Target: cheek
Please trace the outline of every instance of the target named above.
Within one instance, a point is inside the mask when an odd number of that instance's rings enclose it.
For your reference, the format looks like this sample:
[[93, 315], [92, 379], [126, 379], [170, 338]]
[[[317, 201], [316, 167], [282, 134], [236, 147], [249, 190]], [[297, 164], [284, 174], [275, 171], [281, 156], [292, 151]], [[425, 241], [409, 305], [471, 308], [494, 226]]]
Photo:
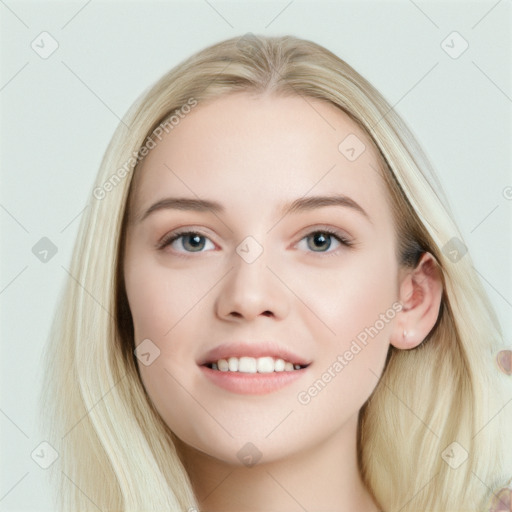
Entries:
[[357, 411], [367, 399], [375, 387], [381, 374], [389, 347], [389, 340], [400, 308], [397, 291], [397, 265], [393, 255], [377, 254], [369, 258], [361, 258], [330, 273], [328, 279], [324, 279], [322, 286], [311, 286], [312, 281], [307, 274], [302, 278], [303, 288], [301, 292], [307, 298], [306, 303], [315, 315], [308, 315], [308, 330], [318, 334], [315, 339], [319, 355], [309, 387], [303, 389], [304, 393], [298, 400], [304, 405], [316, 403], [313, 408], [328, 408], [333, 418], [350, 410]]
[[160, 264], [153, 258], [149, 256], [125, 267], [125, 274], [126, 290], [134, 324], [136, 343], [145, 338], [155, 339], [156, 344], [162, 343], [171, 336], [174, 328], [198, 305], [210, 286], [211, 276], [200, 276], [184, 269], [170, 269]]
[[[143, 384], [153, 404], [168, 426], [182, 439], [186, 439], [194, 430], [188, 416], [175, 411], [190, 411], [195, 405], [186, 389], [189, 385], [186, 373], [183, 369], [190, 365], [190, 354], [183, 350], [187, 343], [173, 343], [179, 339], [186, 340], [191, 334], [191, 326], [187, 312], [193, 313], [193, 308], [206, 290], [183, 272], [166, 269], [156, 264], [154, 259], [148, 258], [144, 260], [131, 261], [125, 268], [126, 291], [134, 325], [134, 333], [138, 366]], [[192, 439], [197, 438], [201, 435], [201, 431], [192, 433]], [[200, 411], [195, 411], [196, 417], [201, 418]]]
[[[295, 285], [300, 288], [298, 294], [310, 308], [312, 312], [317, 313], [316, 320], [322, 322], [323, 328], [318, 327], [311, 332], [316, 331], [326, 339], [330, 336], [334, 344], [355, 336], [366, 328], [374, 324], [391, 308], [388, 317], [395, 318], [393, 306], [398, 299], [398, 266], [393, 254], [378, 253], [373, 254], [351, 255], [326, 271], [325, 269], [302, 272], [300, 278], [295, 280]], [[378, 330], [389, 331], [390, 327], [387, 323]]]
[[[190, 391], [193, 387], [190, 382], [191, 348], [190, 339], [198, 339], [200, 322], [191, 321], [200, 311], [201, 301], [210, 286], [205, 285], [205, 278], [191, 274], [185, 270], [170, 269], [156, 263], [154, 258], [148, 257], [144, 259], [131, 260], [125, 267], [125, 281], [128, 300], [134, 324], [135, 343], [138, 348], [138, 364], [143, 384], [153, 404], [164, 420], [181, 439], [199, 439], [204, 434], [202, 428], [194, 429], [193, 425], [204, 425], [208, 419], [204, 417], [204, 412], [191, 397]], [[215, 426], [213, 422], [207, 426], [213, 430]], [[190, 417], [194, 417], [199, 420], [190, 422]], [[182, 414], [186, 410], [188, 415]]]

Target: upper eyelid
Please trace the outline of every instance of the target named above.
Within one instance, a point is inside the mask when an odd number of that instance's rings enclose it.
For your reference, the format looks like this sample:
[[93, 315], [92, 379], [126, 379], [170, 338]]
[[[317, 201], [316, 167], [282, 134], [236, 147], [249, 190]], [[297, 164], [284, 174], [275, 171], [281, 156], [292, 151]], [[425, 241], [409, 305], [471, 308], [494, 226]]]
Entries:
[[211, 237], [201, 228], [196, 228], [193, 226], [185, 226], [181, 228], [177, 228], [172, 231], [167, 233], [160, 238], [156, 245], [159, 246], [164, 243], [174, 238], [176, 239], [184, 235], [192, 233], [201, 235], [211, 240]]
[[[351, 238], [351, 236], [346, 230], [325, 224], [314, 224], [311, 226], [301, 229], [302, 237], [313, 232], [325, 230], [330, 231], [334, 231], [339, 234], [347, 238]], [[175, 229], [169, 232], [162, 236], [160, 240], [162, 240], [176, 236], [192, 233], [196, 233], [210, 238], [210, 235], [206, 233], [202, 227], [188, 226], [183, 226], [185, 227]]]

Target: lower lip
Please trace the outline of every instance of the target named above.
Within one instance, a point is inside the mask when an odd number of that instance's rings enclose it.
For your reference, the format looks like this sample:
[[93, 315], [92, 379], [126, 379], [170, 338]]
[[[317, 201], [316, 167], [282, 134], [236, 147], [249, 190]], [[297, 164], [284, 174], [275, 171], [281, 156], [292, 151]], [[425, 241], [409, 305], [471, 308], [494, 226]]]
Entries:
[[239, 394], [262, 395], [276, 391], [298, 380], [305, 374], [307, 367], [299, 370], [265, 373], [251, 373], [235, 372], [214, 370], [206, 366], [199, 366], [205, 376], [218, 386], [228, 391]]

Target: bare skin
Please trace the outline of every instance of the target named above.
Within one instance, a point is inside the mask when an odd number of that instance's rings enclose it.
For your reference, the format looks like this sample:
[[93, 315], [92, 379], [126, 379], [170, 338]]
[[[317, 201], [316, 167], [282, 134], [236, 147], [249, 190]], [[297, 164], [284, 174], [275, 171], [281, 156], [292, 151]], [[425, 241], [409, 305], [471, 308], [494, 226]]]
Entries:
[[[377, 512], [379, 508], [359, 476], [356, 450], [358, 413], [374, 389], [383, 370], [389, 345], [405, 350], [417, 346], [435, 326], [443, 288], [431, 254], [425, 254], [416, 269], [401, 269], [395, 256], [396, 235], [387, 191], [379, 173], [376, 151], [356, 124], [341, 111], [321, 100], [236, 93], [197, 106], [148, 155], [137, 172], [126, 243], [124, 270], [136, 345], [149, 338], [161, 354], [148, 366], [139, 364], [144, 386], [162, 418], [179, 439], [181, 454], [203, 511], [288, 511]], [[237, 393], [220, 388], [207, 378], [198, 363], [207, 352], [225, 342], [242, 342], [253, 345], [273, 339], [310, 363], [298, 379], [275, 391], [259, 395]], [[224, 206], [223, 212], [158, 209], [141, 219], [151, 205], [168, 196], [212, 200]], [[280, 207], [298, 198], [344, 194], [359, 206], [333, 205], [282, 214]], [[348, 134], [355, 134], [367, 148], [352, 162], [337, 147]], [[249, 235], [253, 256], [260, 246], [263, 251], [249, 264], [236, 249]], [[353, 342], [368, 326], [380, 327], [356, 353]], [[158, 241], [179, 228], [193, 232], [157, 249]], [[320, 378], [326, 385], [316, 392], [310, 388]], [[247, 466], [247, 450], [257, 464]], [[336, 236], [321, 230], [334, 229]]]

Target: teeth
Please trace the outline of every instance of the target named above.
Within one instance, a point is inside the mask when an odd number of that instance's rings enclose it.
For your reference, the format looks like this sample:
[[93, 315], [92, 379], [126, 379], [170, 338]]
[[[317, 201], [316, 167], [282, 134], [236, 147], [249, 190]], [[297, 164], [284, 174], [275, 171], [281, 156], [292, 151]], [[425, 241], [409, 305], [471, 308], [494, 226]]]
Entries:
[[291, 363], [279, 358], [274, 359], [273, 357], [268, 356], [259, 358], [247, 357], [231, 357], [227, 359], [221, 359], [211, 364], [212, 369], [224, 372], [228, 371], [246, 373], [267, 373], [300, 370], [302, 368], [300, 365]]
[[274, 371], [279, 372], [281, 372], [285, 370], [285, 361], [282, 359], [276, 359], [274, 362]]
[[212, 369], [217, 369], [221, 371], [228, 371], [229, 369], [229, 365], [228, 361], [224, 359], [220, 359], [217, 363], [213, 363], [212, 365]]
[[253, 358], [249, 357], [241, 357], [238, 361], [238, 370], [239, 372], [250, 373], [256, 373], [257, 371], [257, 360]]
[[235, 372], [238, 371], [239, 359], [234, 357], [232, 357], [228, 359], [228, 367], [229, 371]]
[[[274, 359], [271, 357], [261, 357], [256, 360], [257, 369], [258, 373], [269, 373], [274, 372], [275, 366]], [[249, 359], [253, 359], [251, 358], [246, 358]]]

